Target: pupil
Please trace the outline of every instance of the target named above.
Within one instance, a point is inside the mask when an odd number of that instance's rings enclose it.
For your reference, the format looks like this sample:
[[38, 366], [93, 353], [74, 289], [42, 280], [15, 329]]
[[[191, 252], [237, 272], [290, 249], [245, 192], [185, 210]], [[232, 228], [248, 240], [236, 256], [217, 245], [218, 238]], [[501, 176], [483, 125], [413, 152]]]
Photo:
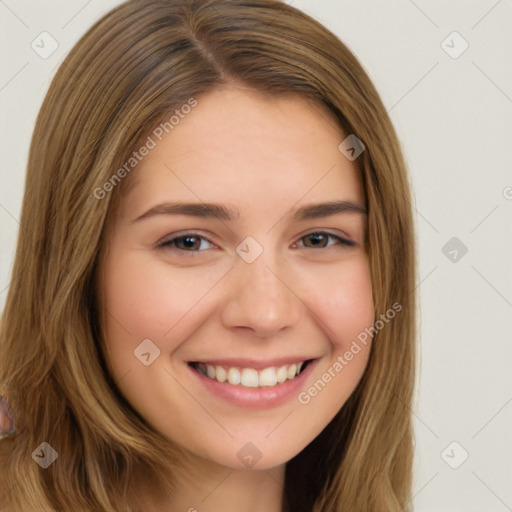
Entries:
[[187, 248], [195, 248], [195, 247], [197, 244], [197, 238], [189, 236], [185, 237], [183, 237], [182, 240], [183, 245]]
[[321, 234], [313, 234], [309, 236], [310, 241], [312, 241], [312, 245], [316, 246], [321, 245], [325, 245], [321, 243], [325, 241], [325, 236]]

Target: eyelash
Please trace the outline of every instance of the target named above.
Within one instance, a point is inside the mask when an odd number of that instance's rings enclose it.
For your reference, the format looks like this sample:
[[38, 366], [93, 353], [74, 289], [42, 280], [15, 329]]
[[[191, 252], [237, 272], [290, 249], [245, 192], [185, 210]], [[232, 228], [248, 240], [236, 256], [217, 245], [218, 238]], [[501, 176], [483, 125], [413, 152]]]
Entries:
[[[174, 247], [177, 242], [186, 238], [194, 238], [204, 240], [211, 244], [213, 244], [206, 237], [194, 232], [188, 232], [171, 238], [165, 239], [158, 243], [157, 244], [157, 248], [171, 250], [175, 250], [184, 253], [198, 253], [204, 251], [198, 250], [187, 250]], [[299, 238], [299, 240], [302, 240], [313, 235], [323, 235], [328, 237], [328, 238], [337, 240], [337, 243], [333, 243], [329, 244], [325, 247], [313, 247], [309, 249], [325, 249], [337, 245], [342, 245], [348, 247], [352, 247], [356, 245], [354, 242], [350, 241], [328, 232], [322, 231], [313, 231]]]

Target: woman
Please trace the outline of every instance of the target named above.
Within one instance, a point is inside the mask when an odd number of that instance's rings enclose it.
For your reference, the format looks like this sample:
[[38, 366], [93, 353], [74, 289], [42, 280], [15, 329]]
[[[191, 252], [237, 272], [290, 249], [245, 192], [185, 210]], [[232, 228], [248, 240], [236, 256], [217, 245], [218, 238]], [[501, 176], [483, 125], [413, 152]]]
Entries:
[[411, 509], [412, 451], [411, 405], [415, 372], [415, 246], [407, 174], [395, 132], [375, 88], [353, 55], [331, 32], [301, 12], [278, 1], [216, 0], [131, 0], [110, 12], [81, 39], [59, 69], [41, 109], [32, 140], [15, 266], [1, 325], [0, 389], [4, 389], [18, 427], [15, 434], [3, 440], [1, 510], [154, 511], [166, 510], [393, 511]]

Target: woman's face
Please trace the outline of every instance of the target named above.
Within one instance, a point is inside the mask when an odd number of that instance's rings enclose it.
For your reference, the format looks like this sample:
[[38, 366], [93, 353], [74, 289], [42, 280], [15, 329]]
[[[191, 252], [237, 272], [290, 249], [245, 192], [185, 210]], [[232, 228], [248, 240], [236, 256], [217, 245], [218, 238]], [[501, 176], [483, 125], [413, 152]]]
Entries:
[[[296, 455], [324, 429], [353, 392], [367, 364], [371, 342], [353, 347], [358, 335], [375, 322], [368, 262], [364, 244], [367, 217], [356, 208], [365, 208], [361, 179], [354, 164], [337, 149], [346, 136], [322, 107], [314, 108], [298, 96], [269, 97], [231, 86], [196, 99], [199, 103], [160, 140], [152, 134], [155, 145], [126, 179], [134, 180], [117, 213], [101, 269], [100, 295], [103, 308], [109, 362], [120, 390], [131, 404], [157, 430], [186, 449], [189, 454], [232, 468], [269, 468], [281, 465]], [[358, 205], [347, 211], [342, 202]]]

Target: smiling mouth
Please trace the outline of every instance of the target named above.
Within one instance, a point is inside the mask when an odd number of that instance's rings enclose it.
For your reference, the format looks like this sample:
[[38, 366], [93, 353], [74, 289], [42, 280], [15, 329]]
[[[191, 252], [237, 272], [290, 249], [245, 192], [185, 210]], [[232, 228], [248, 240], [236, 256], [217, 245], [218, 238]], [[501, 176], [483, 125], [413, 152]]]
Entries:
[[280, 366], [272, 366], [258, 370], [248, 367], [243, 368], [237, 367], [229, 367], [199, 362], [190, 362], [187, 364], [200, 373], [209, 378], [216, 381], [232, 385], [252, 388], [265, 387], [272, 387], [294, 379], [306, 369], [307, 365], [313, 360], [306, 360]]

